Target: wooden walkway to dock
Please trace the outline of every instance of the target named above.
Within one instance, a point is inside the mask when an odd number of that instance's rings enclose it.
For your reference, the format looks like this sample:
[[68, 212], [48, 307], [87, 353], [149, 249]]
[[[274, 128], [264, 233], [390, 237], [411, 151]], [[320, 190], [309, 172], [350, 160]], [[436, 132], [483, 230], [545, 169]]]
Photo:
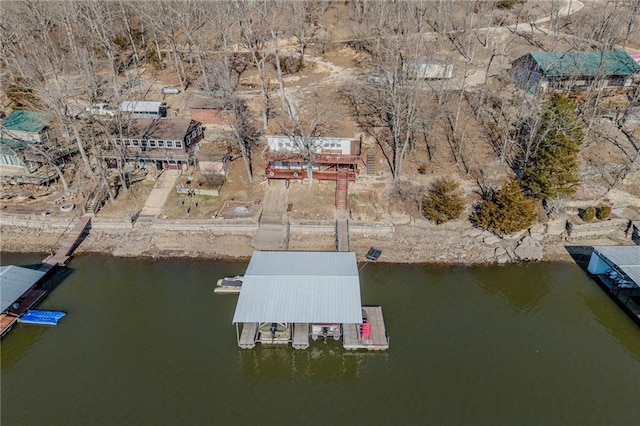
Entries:
[[371, 324], [371, 332], [370, 339], [362, 340], [359, 325], [355, 324], [343, 324], [343, 345], [345, 349], [350, 350], [364, 349], [371, 350], [387, 350], [389, 347], [389, 339], [386, 332], [382, 308], [381, 306], [367, 306], [363, 308], [367, 315], [367, 322]]
[[91, 216], [87, 215], [83, 215], [79, 220], [71, 231], [69, 236], [65, 239], [55, 254], [49, 256], [43, 260], [43, 264], [40, 268], [40, 270], [47, 270], [56, 265], [65, 265], [73, 251], [76, 247], [91, 220]]

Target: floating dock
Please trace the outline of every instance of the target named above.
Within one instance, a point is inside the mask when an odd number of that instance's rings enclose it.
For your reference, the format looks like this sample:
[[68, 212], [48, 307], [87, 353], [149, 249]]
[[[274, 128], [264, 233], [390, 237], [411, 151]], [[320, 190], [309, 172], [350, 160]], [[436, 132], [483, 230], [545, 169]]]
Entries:
[[[389, 339], [387, 335], [382, 308], [381, 306], [365, 306], [362, 310], [366, 312], [367, 322], [363, 323], [362, 327], [356, 324], [347, 324], [343, 325], [343, 345], [346, 350], [356, 350], [360, 349], [371, 350], [387, 350], [389, 347]], [[370, 329], [368, 335], [362, 332], [366, 324], [370, 324]]]
[[[91, 221], [91, 216], [83, 215], [77, 222], [59, 248], [55, 253], [45, 258], [37, 270], [33, 270], [12, 265], [2, 268], [2, 279], [0, 283], [2, 292], [2, 314], [0, 314], [0, 337], [4, 337], [11, 329], [16, 322], [31, 323], [28, 316], [24, 322], [21, 318], [34, 307], [48, 294], [48, 290], [41, 288], [42, 282], [60, 266], [64, 266], [75, 249], [80, 243], [85, 232]], [[17, 268], [14, 272], [19, 272], [16, 276], [12, 277], [13, 272], [12, 268]], [[53, 320], [41, 319], [42, 323]]]
[[235, 326], [238, 346], [245, 349], [254, 348], [258, 342], [263, 345], [290, 345], [297, 350], [310, 347], [310, 339], [317, 340], [320, 336], [325, 343], [329, 337], [337, 341], [342, 340], [345, 349], [385, 350], [390, 347], [381, 306], [361, 306], [360, 286], [356, 255], [352, 252], [255, 251], [243, 276], [242, 287], [232, 322]]

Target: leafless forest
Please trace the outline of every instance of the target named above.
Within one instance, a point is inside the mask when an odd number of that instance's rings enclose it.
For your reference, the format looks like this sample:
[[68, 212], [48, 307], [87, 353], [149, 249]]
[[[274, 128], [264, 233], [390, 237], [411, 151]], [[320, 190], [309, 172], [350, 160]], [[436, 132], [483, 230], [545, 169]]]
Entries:
[[[59, 143], [77, 147], [73, 176], [59, 170], [63, 186], [110, 185], [99, 157], [105, 122], [82, 114], [86, 106], [105, 101], [113, 105], [133, 98], [158, 99], [145, 92], [140, 80], [150, 79], [216, 100], [234, 113], [229, 140], [243, 157], [249, 177], [260, 172], [252, 169], [264, 133], [279, 133], [300, 136], [348, 136], [359, 134], [378, 149], [390, 176], [398, 185], [413, 174], [454, 173], [482, 185], [492, 169], [504, 174], [521, 167], [532, 150], [532, 131], [539, 119], [544, 96], [532, 96], [514, 85], [508, 74], [511, 61], [531, 51], [640, 50], [639, 20], [640, 0], [585, 0], [513, 1], [509, 0], [357, 1], [314, 0], [310, 1], [86, 1], [5, 1], [0, 4], [0, 65], [3, 109], [20, 108], [42, 112], [51, 117], [61, 136]], [[640, 134], [629, 118], [640, 100], [637, 79], [634, 92], [602, 93], [597, 80], [584, 91], [565, 90], [580, 103], [580, 118], [586, 133], [581, 172], [611, 189], [640, 167]], [[404, 66], [411, 61], [435, 61], [453, 66], [453, 78], [428, 80], [412, 78]]]

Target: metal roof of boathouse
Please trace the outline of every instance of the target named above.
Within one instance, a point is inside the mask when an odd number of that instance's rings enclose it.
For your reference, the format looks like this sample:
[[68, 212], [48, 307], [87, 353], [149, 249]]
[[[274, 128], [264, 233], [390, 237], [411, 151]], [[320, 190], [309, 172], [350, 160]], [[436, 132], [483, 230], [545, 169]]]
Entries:
[[3, 312], [7, 309], [17, 300], [45, 274], [45, 272], [13, 265], [0, 266], [0, 312]]
[[594, 246], [595, 250], [617, 266], [621, 270], [640, 287], [640, 246]]
[[232, 323], [280, 322], [297, 323], [362, 323], [362, 312], [358, 271], [355, 253], [349, 252], [306, 252], [284, 251], [256, 251], [253, 255], [244, 276], [241, 290]]

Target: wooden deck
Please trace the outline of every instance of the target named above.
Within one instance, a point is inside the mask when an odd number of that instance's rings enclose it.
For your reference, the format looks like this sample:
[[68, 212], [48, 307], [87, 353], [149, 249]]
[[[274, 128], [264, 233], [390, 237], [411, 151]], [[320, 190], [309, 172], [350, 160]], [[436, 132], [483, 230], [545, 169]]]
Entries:
[[251, 349], [255, 347], [256, 336], [258, 325], [257, 323], [243, 323], [242, 330], [239, 342], [239, 347], [245, 349]]
[[52, 265], [65, 265], [73, 251], [76, 247], [86, 228], [91, 220], [91, 216], [85, 215], [79, 218], [79, 220], [71, 231], [69, 236], [64, 241], [55, 254], [44, 259], [42, 263]]
[[12, 327], [16, 322], [18, 318], [16, 316], [4, 314], [0, 314], [0, 337], [2, 337], [10, 331]]
[[386, 332], [382, 308], [381, 306], [367, 306], [363, 308], [367, 315], [367, 320], [371, 325], [371, 338], [366, 340], [361, 339], [360, 334], [360, 326], [356, 324], [343, 324], [343, 345], [345, 349], [350, 350], [364, 349], [369, 350], [387, 350], [389, 347], [389, 341]]
[[293, 342], [293, 349], [305, 349], [309, 347], [309, 323], [294, 323]]

